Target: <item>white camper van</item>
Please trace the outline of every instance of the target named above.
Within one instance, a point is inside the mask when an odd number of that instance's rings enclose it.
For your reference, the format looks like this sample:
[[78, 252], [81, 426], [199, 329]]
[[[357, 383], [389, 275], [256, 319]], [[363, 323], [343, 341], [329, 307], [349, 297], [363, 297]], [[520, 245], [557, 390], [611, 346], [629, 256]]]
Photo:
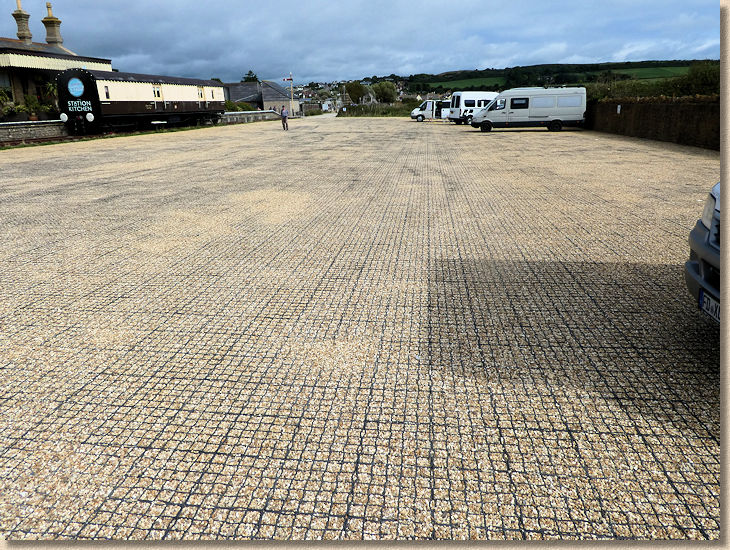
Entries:
[[469, 91], [467, 92], [454, 92], [451, 99], [449, 119], [457, 124], [470, 123], [474, 112], [488, 105], [491, 100], [498, 96], [498, 92], [475, 91], [473, 92]]
[[576, 126], [584, 124], [586, 107], [586, 89], [582, 87], [558, 88], [530, 87], [532, 88], [516, 88], [503, 91], [485, 108], [474, 114], [470, 126], [489, 132], [492, 128], [545, 126], [552, 131], [558, 131], [564, 126]]
[[418, 107], [412, 110], [410, 117], [420, 122], [426, 119], [445, 119], [449, 117], [450, 101], [448, 100], [426, 100]]

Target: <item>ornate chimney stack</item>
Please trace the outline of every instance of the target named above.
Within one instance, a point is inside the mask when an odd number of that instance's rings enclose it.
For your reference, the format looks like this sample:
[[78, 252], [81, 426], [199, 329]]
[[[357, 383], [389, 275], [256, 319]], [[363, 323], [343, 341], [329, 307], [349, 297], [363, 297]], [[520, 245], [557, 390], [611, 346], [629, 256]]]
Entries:
[[60, 33], [61, 20], [53, 16], [51, 2], [46, 3], [48, 14], [42, 21], [46, 29], [47, 36], [45, 41], [49, 44], [62, 44], [63, 40]]
[[22, 10], [21, 0], [16, 0], [17, 8], [12, 14], [16, 21], [18, 29], [17, 37], [26, 44], [32, 44], [32, 35], [28, 23], [30, 16], [29, 14]]

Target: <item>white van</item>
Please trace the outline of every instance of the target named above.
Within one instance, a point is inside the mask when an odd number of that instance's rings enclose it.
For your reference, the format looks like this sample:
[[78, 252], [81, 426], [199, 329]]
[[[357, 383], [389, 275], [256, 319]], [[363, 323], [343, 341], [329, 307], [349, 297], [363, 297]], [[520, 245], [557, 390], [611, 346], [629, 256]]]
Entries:
[[499, 95], [497, 92], [475, 91], [469, 91], [465, 92], [454, 92], [451, 99], [449, 119], [457, 124], [467, 123], [471, 123], [471, 119], [474, 112], [488, 105], [493, 99]]
[[540, 87], [516, 88], [503, 91], [485, 108], [474, 114], [470, 126], [489, 132], [492, 128], [545, 126], [552, 131], [558, 131], [564, 126], [576, 126], [584, 124], [586, 107], [586, 89], [581, 87], [549, 88]]
[[450, 104], [450, 100], [425, 100], [420, 106], [413, 109], [410, 115], [411, 118], [421, 122], [426, 119], [445, 119], [449, 117]]

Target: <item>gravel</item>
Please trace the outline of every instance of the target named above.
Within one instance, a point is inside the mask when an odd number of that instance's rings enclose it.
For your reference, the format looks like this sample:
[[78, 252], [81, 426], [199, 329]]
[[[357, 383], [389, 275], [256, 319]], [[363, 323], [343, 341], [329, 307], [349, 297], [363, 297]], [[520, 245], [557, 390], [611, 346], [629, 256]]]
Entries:
[[718, 152], [586, 131], [473, 131], [469, 128], [396, 119], [339, 119], [323, 116], [291, 121], [287, 134], [275, 123], [259, 123], [0, 151], [0, 537], [11, 539], [720, 539], [720, 347], [718, 326], [698, 312], [683, 283], [688, 236], [721, 169]]

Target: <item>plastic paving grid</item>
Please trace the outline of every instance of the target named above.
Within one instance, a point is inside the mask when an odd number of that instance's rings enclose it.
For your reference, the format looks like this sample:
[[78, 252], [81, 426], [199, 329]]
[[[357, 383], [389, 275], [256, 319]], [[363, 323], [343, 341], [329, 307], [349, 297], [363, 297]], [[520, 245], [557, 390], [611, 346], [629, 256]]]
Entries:
[[[681, 278], [688, 233], [719, 170], [719, 154], [582, 131], [476, 133], [462, 127], [416, 124], [401, 120], [315, 118], [294, 122], [286, 135], [274, 124], [258, 124], [1, 152], [0, 208], [0, 535], [12, 539], [86, 538], [461, 539], [719, 539], [719, 339], [716, 326], [695, 310]], [[482, 163], [486, 151], [498, 151], [510, 162]]]

